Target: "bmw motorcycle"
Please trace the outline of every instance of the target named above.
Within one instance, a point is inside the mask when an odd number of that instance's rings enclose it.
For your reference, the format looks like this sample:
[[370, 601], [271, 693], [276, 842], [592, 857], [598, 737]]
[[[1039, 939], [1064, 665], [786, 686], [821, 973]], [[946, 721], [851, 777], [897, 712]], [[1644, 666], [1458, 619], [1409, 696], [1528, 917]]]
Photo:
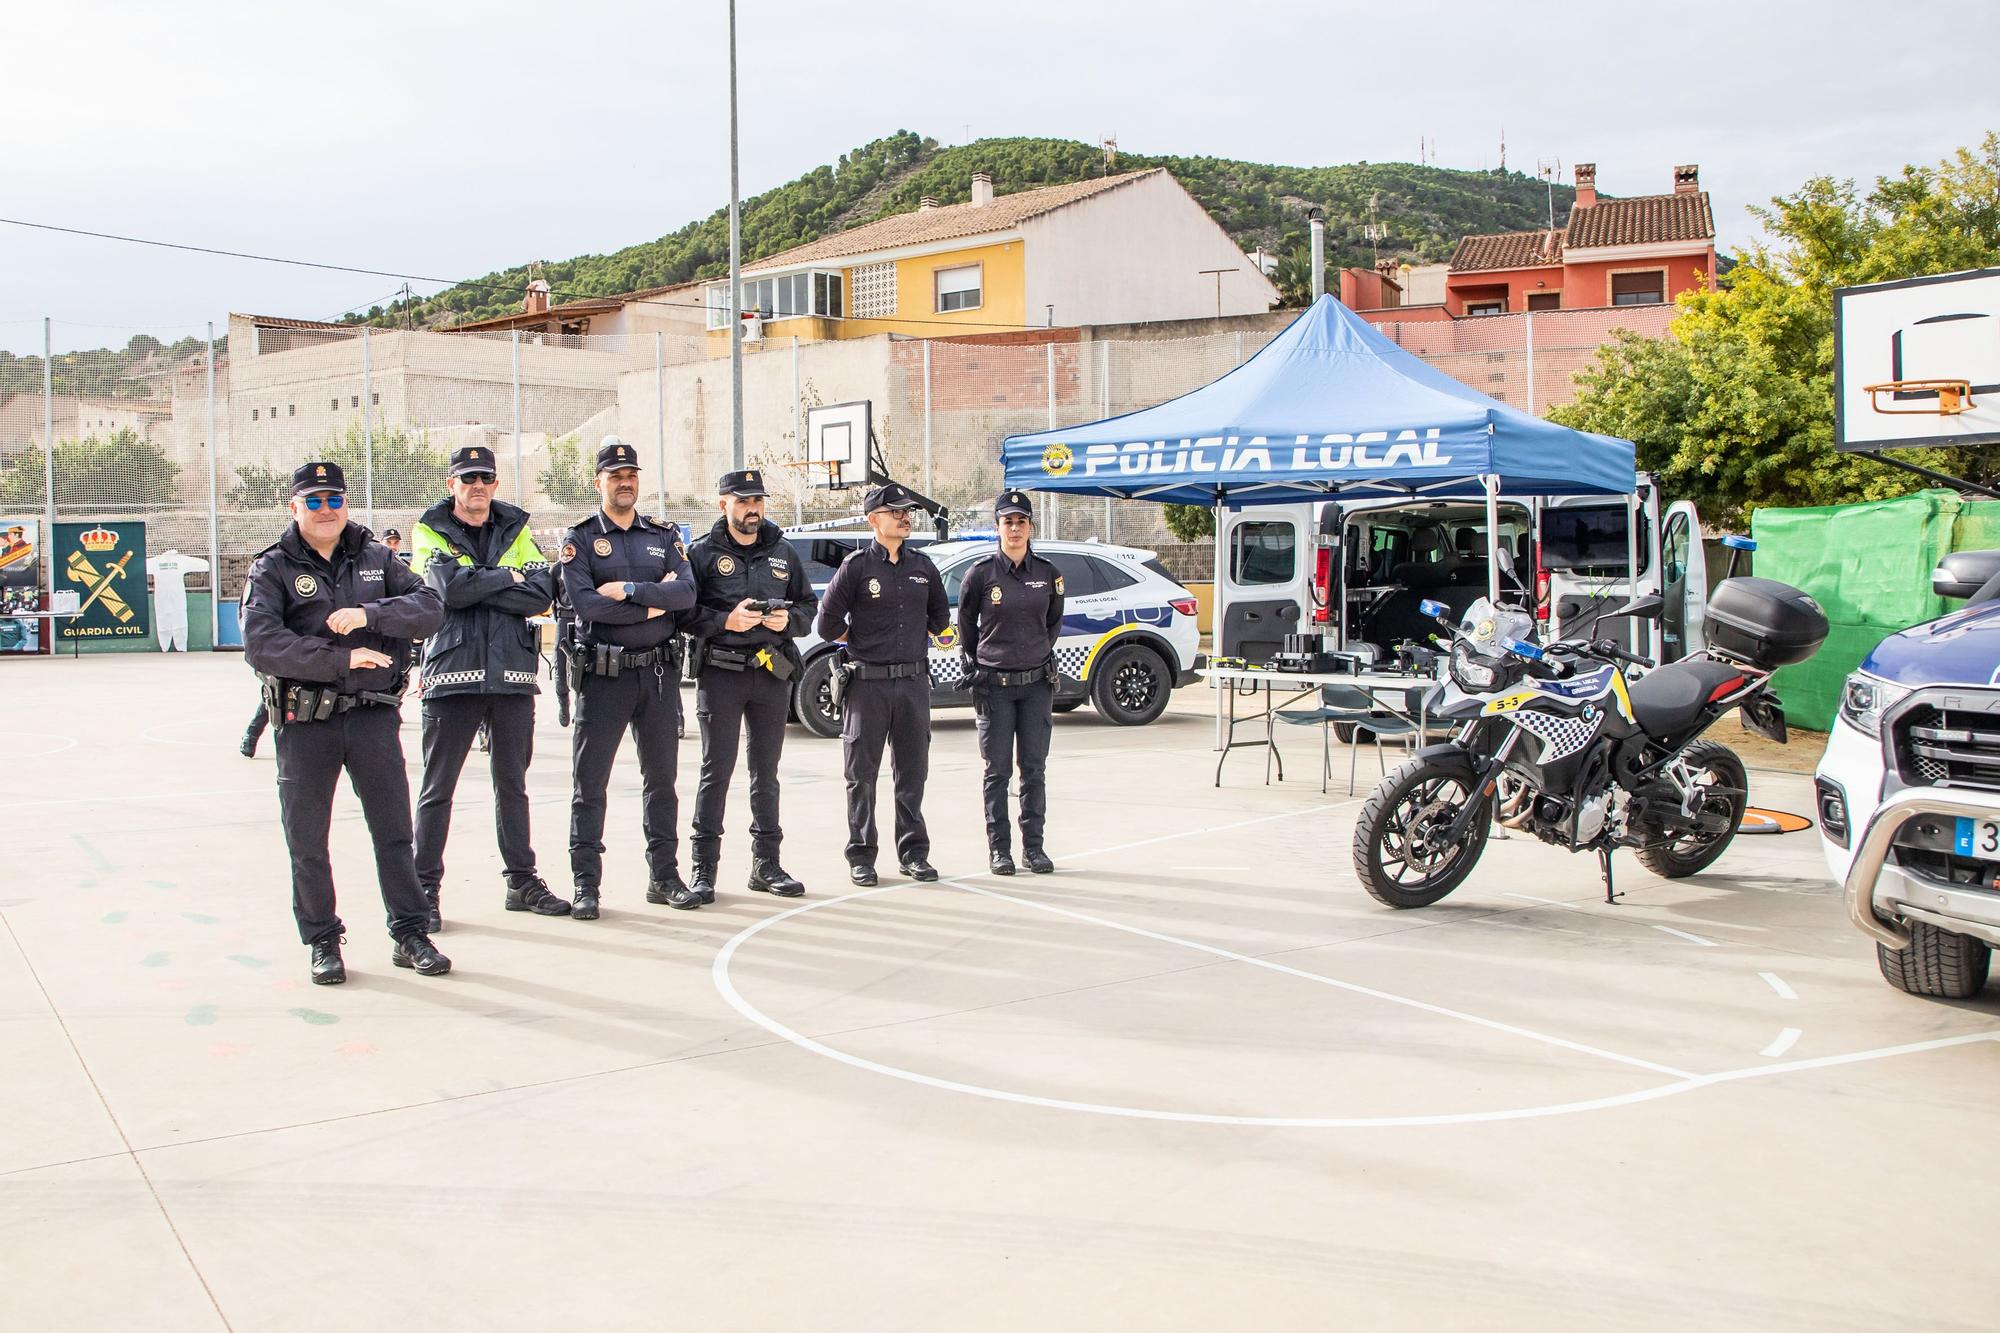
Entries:
[[[1448, 682], [1430, 717], [1457, 724], [1450, 742], [1425, 747], [1376, 786], [1357, 823], [1352, 851], [1357, 875], [1373, 898], [1399, 910], [1429, 906], [1452, 892], [1476, 867], [1494, 822], [1577, 853], [1597, 853], [1607, 902], [1615, 902], [1610, 854], [1629, 847], [1648, 870], [1667, 879], [1697, 874], [1724, 853], [1740, 825], [1748, 794], [1745, 768], [1734, 751], [1702, 736], [1723, 713], [1739, 708], [1744, 729], [1782, 743], [1786, 734], [1782, 708], [1769, 689], [1772, 669], [1807, 659], [1828, 634], [1825, 616], [1807, 594], [1776, 581], [1744, 577], [1718, 584], [1704, 620], [1708, 649], [1657, 669], [1607, 639], [1536, 644], [1534, 618], [1524, 611], [1479, 599], [1454, 626], [1446, 606], [1426, 601], [1421, 608], [1449, 630]], [[1652, 595], [1615, 610], [1605, 619], [1658, 617], [1661, 599]]]

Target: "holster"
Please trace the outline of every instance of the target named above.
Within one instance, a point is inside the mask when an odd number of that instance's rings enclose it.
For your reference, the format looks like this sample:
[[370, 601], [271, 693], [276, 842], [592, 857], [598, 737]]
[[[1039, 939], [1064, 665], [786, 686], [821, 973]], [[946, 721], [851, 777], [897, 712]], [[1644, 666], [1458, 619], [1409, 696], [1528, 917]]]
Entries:
[[847, 692], [853, 669], [853, 665], [843, 652], [835, 656], [829, 675], [829, 695], [832, 706], [837, 709], [842, 707], [844, 698]]
[[768, 671], [781, 681], [789, 680], [796, 672], [796, 668], [784, 646], [768, 646], [757, 651], [752, 660], [755, 666]]
[[707, 663], [710, 650], [707, 640], [697, 637], [689, 637], [686, 659], [688, 676], [697, 677]]

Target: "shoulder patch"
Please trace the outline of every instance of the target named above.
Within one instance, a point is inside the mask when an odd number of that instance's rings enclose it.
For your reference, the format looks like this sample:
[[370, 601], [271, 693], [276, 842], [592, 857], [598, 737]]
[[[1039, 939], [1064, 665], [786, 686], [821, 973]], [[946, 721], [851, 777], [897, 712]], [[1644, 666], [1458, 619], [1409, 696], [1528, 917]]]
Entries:
[[576, 557], [577, 549], [574, 541], [565, 541], [561, 549], [559, 559], [561, 563], [569, 563]]
[[1055, 590], [1058, 595], [1064, 595], [1064, 581], [1062, 576], [1058, 574], [1055, 579]]

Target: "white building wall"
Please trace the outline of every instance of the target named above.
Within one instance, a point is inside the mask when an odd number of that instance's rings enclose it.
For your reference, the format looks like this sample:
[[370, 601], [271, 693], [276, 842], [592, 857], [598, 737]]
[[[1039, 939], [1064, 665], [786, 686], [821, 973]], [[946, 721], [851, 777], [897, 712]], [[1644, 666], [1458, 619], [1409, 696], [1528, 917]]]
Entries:
[[1058, 326], [1199, 318], [1217, 315], [1217, 278], [1200, 270], [1226, 268], [1237, 270], [1221, 278], [1221, 315], [1262, 314], [1278, 301], [1276, 288], [1213, 219], [1169, 174], [1161, 173], [1086, 199], [1021, 224], [1026, 250], [1026, 309], [1031, 322], [1042, 323], [1053, 305], [1053, 323]]

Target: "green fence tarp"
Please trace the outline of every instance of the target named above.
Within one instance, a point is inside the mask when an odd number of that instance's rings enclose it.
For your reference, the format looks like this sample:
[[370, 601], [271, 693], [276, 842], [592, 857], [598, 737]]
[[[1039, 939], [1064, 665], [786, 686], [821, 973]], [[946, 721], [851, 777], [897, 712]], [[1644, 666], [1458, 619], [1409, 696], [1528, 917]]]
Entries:
[[1802, 727], [1824, 731], [1831, 727], [1845, 678], [1887, 635], [1939, 617], [1954, 607], [1931, 592], [1931, 575], [1942, 555], [1954, 550], [2000, 548], [2000, 502], [1966, 503], [1949, 491], [1929, 490], [1892, 500], [1821, 508], [1756, 510], [1752, 520], [1756, 574], [1800, 587], [1818, 600], [1830, 622], [1829, 638], [1813, 659], [1776, 672], [1773, 683], [1791, 721]]

